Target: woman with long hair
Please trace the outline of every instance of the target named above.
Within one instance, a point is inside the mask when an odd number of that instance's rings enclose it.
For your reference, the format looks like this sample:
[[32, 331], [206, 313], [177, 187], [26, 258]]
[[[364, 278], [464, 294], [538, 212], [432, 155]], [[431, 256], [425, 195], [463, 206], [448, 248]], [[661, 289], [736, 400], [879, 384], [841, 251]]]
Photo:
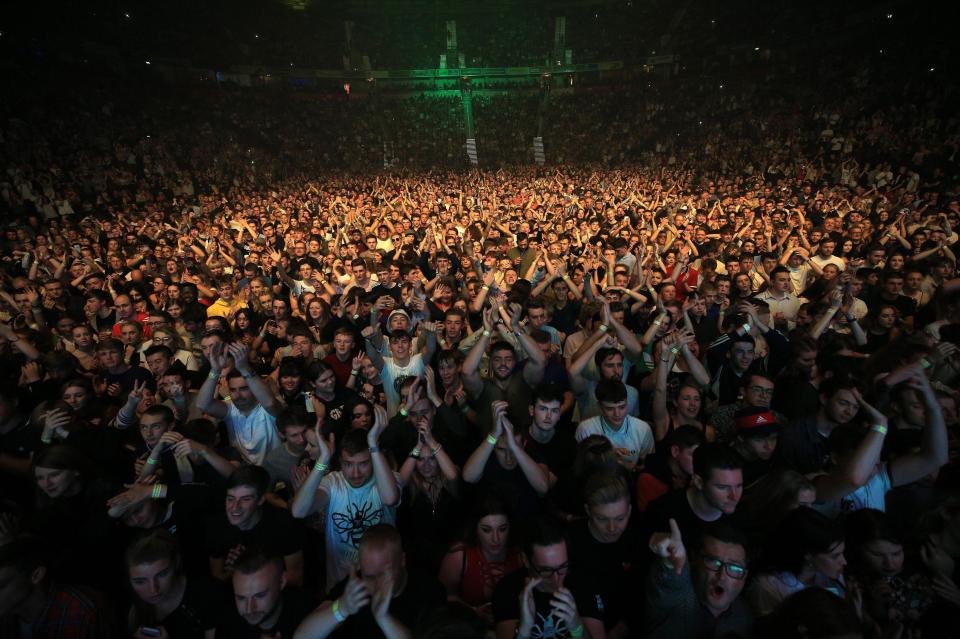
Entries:
[[440, 566], [439, 578], [447, 590], [448, 598], [465, 602], [490, 623], [493, 621], [491, 605], [493, 590], [502, 577], [522, 566], [521, 552], [513, 546], [510, 538], [511, 520], [504, 503], [492, 496], [487, 496], [474, 509], [463, 541], [452, 546]]
[[865, 329], [867, 340], [867, 344], [857, 349], [862, 352], [873, 354], [885, 346], [897, 340], [902, 332], [899, 327], [900, 321], [900, 311], [896, 306], [889, 304], [878, 304], [870, 309], [865, 322]]
[[404, 495], [398, 515], [398, 522], [405, 536], [407, 550], [431, 571], [435, 573], [439, 567], [443, 551], [449, 544], [463, 511], [459, 469], [432, 434], [432, 409], [426, 400], [419, 400], [413, 407], [409, 416], [418, 432], [418, 441], [401, 466], [399, 473]]

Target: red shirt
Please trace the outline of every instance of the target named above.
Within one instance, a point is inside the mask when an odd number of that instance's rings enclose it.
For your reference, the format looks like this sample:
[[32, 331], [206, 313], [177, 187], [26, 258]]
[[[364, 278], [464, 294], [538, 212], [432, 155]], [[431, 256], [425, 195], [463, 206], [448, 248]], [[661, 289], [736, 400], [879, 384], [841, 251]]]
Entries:
[[352, 370], [352, 358], [348, 358], [347, 362], [341, 362], [335, 353], [331, 353], [322, 359], [325, 364], [329, 365], [335, 375], [337, 387], [345, 387], [350, 377]]

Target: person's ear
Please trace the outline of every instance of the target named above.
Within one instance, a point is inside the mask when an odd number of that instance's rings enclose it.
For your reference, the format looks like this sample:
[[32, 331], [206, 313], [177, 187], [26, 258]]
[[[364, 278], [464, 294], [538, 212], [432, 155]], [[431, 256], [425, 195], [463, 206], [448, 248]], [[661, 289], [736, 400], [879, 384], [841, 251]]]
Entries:
[[696, 473], [691, 476], [691, 484], [698, 490], [703, 490], [705, 481], [704, 483], [703, 479]]
[[38, 585], [43, 582], [46, 576], [47, 572], [46, 567], [42, 566], [38, 566], [31, 572], [30, 576], [30, 580], [33, 585]]

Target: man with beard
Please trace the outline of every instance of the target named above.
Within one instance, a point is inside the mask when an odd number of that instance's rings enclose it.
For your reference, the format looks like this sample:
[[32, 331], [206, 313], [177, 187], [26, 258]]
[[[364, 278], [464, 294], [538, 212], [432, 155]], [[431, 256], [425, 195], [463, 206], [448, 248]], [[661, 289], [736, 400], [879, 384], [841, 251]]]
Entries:
[[252, 551], [239, 556], [236, 562], [232, 578], [234, 605], [226, 613], [224, 621], [217, 629], [218, 636], [240, 639], [292, 639], [297, 627], [313, 606], [307, 595], [297, 587], [290, 585], [284, 570], [284, 558], [274, 554]]
[[[480, 338], [468, 353], [462, 368], [464, 386], [478, 414], [478, 423], [482, 429], [491, 432], [493, 424], [492, 404], [497, 401], [506, 401], [509, 405], [509, 420], [519, 428], [524, 428], [531, 422], [528, 408], [531, 389], [542, 381], [546, 365], [546, 359], [534, 340], [518, 327], [519, 312], [509, 316], [510, 325], [505, 324], [502, 318], [495, 318], [494, 309], [489, 309], [483, 316], [483, 330]], [[482, 379], [479, 369], [481, 360], [488, 347], [495, 326], [503, 337], [512, 332], [528, 356], [526, 361], [518, 366], [516, 349], [507, 341], [496, 341], [490, 349], [489, 360], [490, 377]]]
[[[222, 341], [212, 344], [209, 354], [211, 370], [204, 383], [198, 391], [197, 406], [207, 414], [226, 423], [230, 443], [248, 463], [261, 464], [269, 451], [281, 444], [275, 425], [275, 418], [282, 409], [282, 405], [273, 395], [259, 376], [252, 371], [246, 346], [241, 343], [226, 344]], [[227, 402], [213, 398], [221, 374], [227, 369], [228, 357], [232, 359], [234, 368], [227, 375], [230, 398]]]
[[706, 528], [697, 544], [688, 542], [695, 551], [689, 559], [677, 522], [670, 519], [670, 533], [660, 532], [651, 535], [649, 545], [656, 558], [647, 579], [643, 636], [653, 639], [685, 639], [695, 637], [750, 636], [754, 618], [751, 609], [739, 598], [748, 576], [746, 536], [727, 524], [715, 523]]

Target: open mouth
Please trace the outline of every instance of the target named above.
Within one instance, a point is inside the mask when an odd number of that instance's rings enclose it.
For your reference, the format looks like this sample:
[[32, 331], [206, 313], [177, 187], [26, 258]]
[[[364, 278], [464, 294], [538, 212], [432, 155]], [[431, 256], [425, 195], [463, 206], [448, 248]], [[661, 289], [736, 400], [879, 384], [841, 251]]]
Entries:
[[710, 587], [709, 592], [710, 596], [716, 599], [722, 598], [725, 594], [725, 588], [719, 585], [715, 585]]

